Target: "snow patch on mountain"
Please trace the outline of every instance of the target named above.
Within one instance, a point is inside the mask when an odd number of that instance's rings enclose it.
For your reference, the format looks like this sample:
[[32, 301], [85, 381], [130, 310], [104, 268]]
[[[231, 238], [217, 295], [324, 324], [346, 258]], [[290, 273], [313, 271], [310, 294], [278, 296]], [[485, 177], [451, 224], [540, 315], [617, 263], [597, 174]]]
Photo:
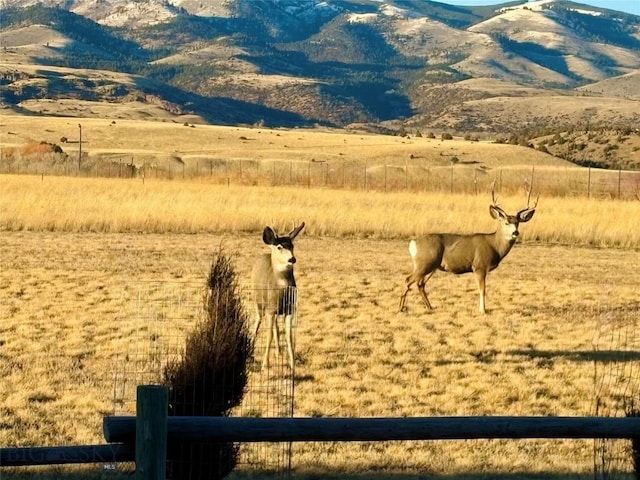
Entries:
[[536, 11], [542, 11], [543, 9], [547, 9], [554, 4], [554, 0], [538, 0], [536, 1], [530, 1], [526, 3], [514, 6], [504, 7], [498, 10], [501, 14], [502, 13], [509, 11], [525, 10]]
[[360, 14], [353, 13], [347, 15], [346, 20], [349, 23], [372, 23], [378, 20], [378, 14], [374, 13], [370, 13]]

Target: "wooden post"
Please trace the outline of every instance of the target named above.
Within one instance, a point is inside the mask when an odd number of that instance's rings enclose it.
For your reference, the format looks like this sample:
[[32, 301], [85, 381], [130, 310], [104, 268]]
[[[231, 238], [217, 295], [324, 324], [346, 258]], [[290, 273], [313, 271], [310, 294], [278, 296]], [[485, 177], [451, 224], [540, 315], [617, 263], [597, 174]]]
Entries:
[[451, 169], [450, 188], [450, 193], [453, 193], [454, 183], [454, 162], [451, 162]]
[[344, 190], [346, 183], [346, 164], [345, 166], [346, 161], [344, 160], [343, 159], [342, 166], [342, 187]]
[[364, 170], [364, 190], [368, 189], [367, 188], [367, 162], [365, 159]]
[[384, 191], [387, 192], [387, 182], [388, 178], [387, 173], [387, 165], [385, 162], [384, 171]]
[[151, 386], [139, 385], [137, 389], [136, 443], [135, 453], [136, 463], [136, 480], [164, 480], [166, 473], [167, 439], [168, 395], [168, 389], [163, 386]]
[[474, 168], [474, 193], [476, 197], [478, 194], [478, 184], [477, 169]]
[[621, 181], [622, 169], [623, 168], [619, 167], [618, 178], [618, 188], [617, 197], [619, 201], [621, 198]]
[[133, 461], [135, 457], [133, 446], [128, 444], [114, 443], [105, 445], [60, 446], [54, 447], [20, 447], [0, 448], [0, 467], [12, 467], [46, 465], [58, 464], [57, 465], [96, 463], [129, 462]]
[[406, 158], [405, 161], [405, 190], [408, 190], [408, 162]]
[[82, 151], [82, 125], [78, 123], [79, 131], [79, 141], [78, 162], [78, 177], [80, 174], [81, 169]]

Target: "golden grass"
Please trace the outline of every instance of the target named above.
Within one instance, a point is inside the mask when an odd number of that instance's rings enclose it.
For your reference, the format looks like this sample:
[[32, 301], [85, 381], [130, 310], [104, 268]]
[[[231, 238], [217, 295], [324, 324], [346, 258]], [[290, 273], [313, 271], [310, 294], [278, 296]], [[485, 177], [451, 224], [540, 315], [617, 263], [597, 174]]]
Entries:
[[[242, 278], [247, 278], [253, 257], [264, 250], [259, 233], [267, 223], [283, 231], [302, 219], [308, 226], [295, 244], [300, 304], [295, 414], [337, 416], [506, 415], [585, 415], [593, 412], [593, 344], [598, 322], [637, 320], [640, 309], [637, 297], [640, 233], [637, 202], [543, 194], [533, 220], [521, 228], [522, 241], [488, 279], [487, 317], [476, 314], [478, 298], [473, 277], [438, 274], [428, 284], [435, 311], [427, 314], [414, 291], [408, 297], [408, 313], [396, 313], [404, 278], [410, 269], [407, 238], [431, 231], [490, 231], [495, 227], [488, 213], [489, 197], [484, 179], [478, 195], [419, 191], [363, 190], [227, 185], [205, 180], [103, 179], [0, 175], [0, 426], [0, 446], [101, 443], [101, 416], [114, 410], [112, 374], [118, 358], [139, 332], [137, 295], [148, 282], [171, 285], [204, 283], [212, 255], [221, 243], [232, 254]], [[547, 168], [551, 179], [564, 165], [541, 165], [517, 155], [539, 153], [507, 146], [364, 136], [229, 128], [190, 127], [149, 122], [81, 120], [91, 154], [112, 155], [136, 145], [141, 155], [170, 157], [172, 147], [187, 162], [202, 155], [310, 161], [314, 154], [342, 160], [403, 164], [421, 141], [421, 153], [450, 172], [447, 148], [466, 159], [479, 158], [484, 167], [516, 170], [519, 186], [499, 190], [500, 203], [508, 212], [525, 207], [521, 184], [535, 164], [537, 180]], [[301, 444], [294, 447], [294, 464], [298, 478], [411, 478], [427, 474], [448, 478], [592, 478], [592, 441], [503, 441]], [[1, 118], [17, 146], [29, 141], [54, 141], [77, 128], [77, 119], [14, 119]], [[60, 478], [56, 468], [40, 473], [2, 470], [2, 478]], [[387, 151], [381, 140], [393, 143]], [[507, 150], [515, 155], [505, 163]]]
[[[433, 167], [450, 166], [452, 159], [462, 164], [485, 168], [494, 168], [518, 165], [542, 167], [573, 167], [570, 163], [529, 148], [484, 142], [472, 142], [459, 139], [445, 141], [423, 137], [404, 137], [325, 129], [278, 129], [200, 125], [153, 121], [113, 120], [90, 118], [43, 117], [0, 114], [0, 131], [5, 149], [44, 141], [60, 145], [71, 159], [77, 159], [79, 147], [80, 129], [78, 125], [82, 125], [82, 150], [89, 160], [99, 158], [143, 164], [152, 163], [173, 171], [175, 175], [194, 174], [197, 169], [201, 175], [207, 173], [211, 163], [247, 161], [254, 165], [264, 163], [267, 174], [272, 171], [272, 162], [291, 162], [304, 165], [305, 172], [309, 163], [337, 170], [343, 166], [362, 166]], [[68, 139], [67, 143], [60, 143], [63, 137]]]
[[[491, 182], [496, 181], [502, 194], [520, 192], [525, 182], [533, 178], [535, 190], [546, 196], [585, 196], [638, 199], [640, 180], [639, 172], [590, 171], [532, 148], [483, 141], [476, 142], [460, 139], [446, 140], [413, 136], [404, 137], [325, 129], [278, 129], [182, 124], [167, 121], [111, 120], [92, 118], [42, 117], [0, 114], [0, 172], [51, 175], [120, 177], [132, 175], [126, 164], [136, 165], [138, 176], [150, 179], [173, 178], [201, 178], [213, 183], [237, 185], [279, 185], [342, 188], [384, 191], [432, 191], [470, 193], [486, 193]], [[42, 141], [61, 146], [67, 156], [66, 161], [51, 154], [36, 154]], [[82, 125], [82, 160], [78, 160], [80, 132], [78, 124]]]
[[[115, 233], [120, 232], [181, 233], [256, 232], [268, 224], [281, 228], [289, 227], [295, 221], [306, 220], [308, 233], [312, 236], [406, 238], [434, 231], [457, 232], [491, 231], [495, 225], [488, 213], [490, 195], [400, 192], [388, 193], [371, 191], [230, 186], [191, 181], [165, 181], [73, 178], [0, 175], [0, 230]], [[521, 228], [523, 241], [606, 247], [638, 248], [640, 244], [638, 202], [600, 199], [541, 197], [534, 220]], [[526, 206], [526, 194], [499, 196], [499, 202], [510, 214]]]
[[[300, 293], [297, 357], [296, 415], [351, 416], [492, 415], [586, 415], [593, 412], [596, 326], [602, 321], [628, 321], [639, 316], [636, 282], [639, 257], [637, 251], [519, 244], [488, 279], [487, 317], [477, 314], [477, 294], [472, 276], [436, 275], [429, 284], [434, 311], [427, 314], [415, 291], [410, 293], [407, 313], [396, 313], [403, 280], [410, 267], [405, 239], [329, 237], [313, 234], [306, 230], [297, 241], [297, 276]], [[204, 282], [213, 253], [221, 243], [233, 256], [241, 278], [248, 278], [253, 257], [264, 250], [258, 233], [190, 234], [85, 233], [34, 231], [4, 231], [0, 236], [4, 267], [0, 279], [0, 425], [0, 445], [101, 443], [101, 416], [113, 410], [113, 370], [140, 329], [136, 297], [149, 281], [174, 285]], [[294, 465], [297, 478], [414, 478], [425, 473], [452, 479], [510, 476], [521, 478], [592, 478], [592, 441], [527, 440], [523, 441], [415, 442], [294, 445]], [[2, 471], [3, 478], [25, 478], [10, 471]]]
[[[571, 166], [567, 162], [531, 149], [508, 145], [458, 140], [445, 141], [414, 136], [410, 138], [326, 129], [279, 129], [182, 124], [172, 122], [120, 120], [90, 118], [44, 117], [1, 114], [0, 129], [5, 146], [19, 145], [44, 141], [61, 145], [73, 158], [78, 149], [79, 131], [78, 124], [82, 125], [83, 151], [90, 155], [119, 155], [125, 159], [135, 159], [139, 155], [155, 156], [162, 160], [172, 157], [179, 157], [186, 161], [201, 159], [292, 160], [303, 162], [329, 160], [368, 160], [369, 164], [390, 163], [404, 164], [413, 155], [424, 160], [438, 160], [446, 164], [455, 155], [462, 161], [468, 160], [493, 167], [510, 165]], [[61, 137], [66, 137], [70, 143], [60, 144]]]

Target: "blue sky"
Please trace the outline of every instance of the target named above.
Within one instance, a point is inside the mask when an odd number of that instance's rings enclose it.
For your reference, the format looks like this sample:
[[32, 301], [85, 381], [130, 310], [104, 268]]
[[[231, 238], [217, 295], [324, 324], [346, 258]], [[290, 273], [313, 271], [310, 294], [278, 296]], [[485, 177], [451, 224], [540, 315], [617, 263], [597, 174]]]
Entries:
[[[578, 3], [600, 7], [640, 15], [640, 0], [573, 0]], [[446, 3], [454, 5], [490, 5], [502, 3], [506, 3], [504, 1], [486, 0], [441, 0], [442, 3]]]

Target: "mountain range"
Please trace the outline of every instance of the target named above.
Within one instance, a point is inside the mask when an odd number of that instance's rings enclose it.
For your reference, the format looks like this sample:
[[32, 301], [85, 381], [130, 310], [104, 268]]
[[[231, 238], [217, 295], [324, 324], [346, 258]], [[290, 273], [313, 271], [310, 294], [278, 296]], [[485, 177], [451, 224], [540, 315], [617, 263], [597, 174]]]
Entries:
[[395, 131], [449, 131], [479, 135], [575, 128], [587, 124], [626, 127], [640, 125], [640, 17], [565, 0], [512, 1], [493, 6], [461, 7], [425, 0], [43, 0], [0, 0], [0, 100], [4, 108], [41, 114], [127, 116], [166, 116], [194, 122], [288, 126], [321, 125]]

